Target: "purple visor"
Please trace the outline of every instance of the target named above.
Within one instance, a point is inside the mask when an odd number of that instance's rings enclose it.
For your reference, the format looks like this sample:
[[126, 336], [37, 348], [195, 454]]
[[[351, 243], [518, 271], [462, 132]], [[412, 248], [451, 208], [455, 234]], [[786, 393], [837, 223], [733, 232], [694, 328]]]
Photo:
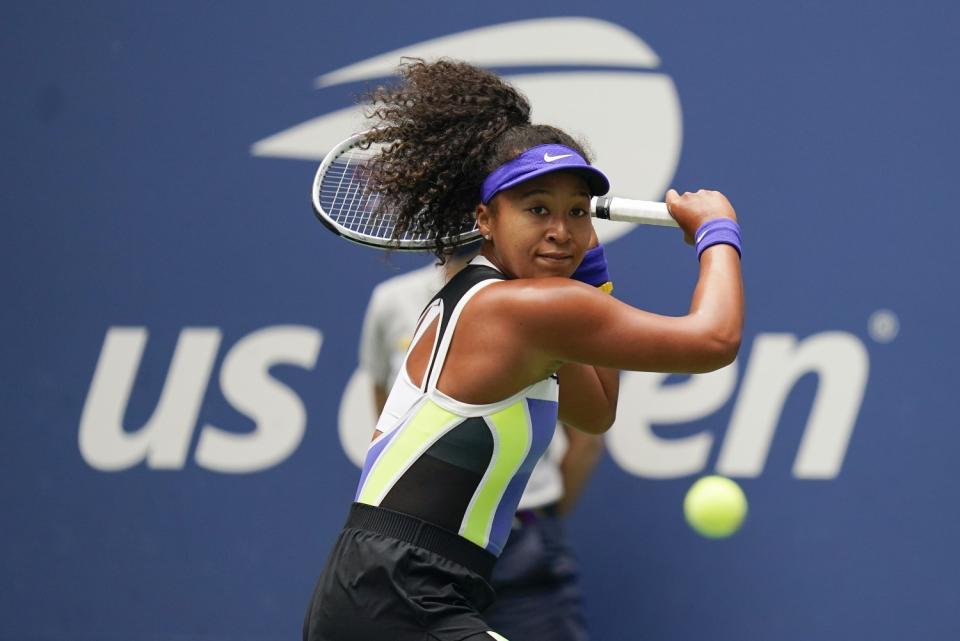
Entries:
[[573, 171], [579, 174], [586, 180], [592, 195], [604, 195], [609, 189], [609, 181], [603, 173], [591, 165], [573, 149], [559, 144], [543, 144], [528, 149], [515, 158], [498, 167], [485, 178], [481, 190], [481, 202], [487, 205], [496, 194], [538, 176], [557, 171]]

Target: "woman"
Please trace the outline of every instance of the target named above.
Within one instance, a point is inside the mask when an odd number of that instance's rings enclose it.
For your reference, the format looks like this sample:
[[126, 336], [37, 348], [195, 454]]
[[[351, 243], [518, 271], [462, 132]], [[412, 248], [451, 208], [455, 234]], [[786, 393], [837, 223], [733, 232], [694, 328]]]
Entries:
[[738, 350], [744, 310], [739, 261], [739, 231], [731, 205], [719, 192], [667, 193], [667, 203], [689, 242], [696, 238], [701, 272], [688, 315], [676, 319], [643, 312], [606, 295], [607, 269], [588, 213], [590, 196], [606, 193], [609, 181], [589, 163], [584, 147], [555, 127], [529, 124], [529, 105], [517, 91], [493, 74], [462, 63], [413, 61], [402, 68], [402, 85], [372, 93], [377, 140], [391, 143], [370, 172], [371, 186], [406, 228], [451, 238], [474, 216], [484, 239], [479, 257], [450, 281], [425, 310], [378, 424], [348, 520], [319, 580], [305, 625], [305, 640], [399, 640], [488, 641], [502, 638], [483, 621], [482, 612], [494, 599], [487, 580], [532, 467], [547, 446], [557, 420], [589, 433], [605, 432], [615, 419], [619, 369], [689, 373], [710, 371], [730, 363]]

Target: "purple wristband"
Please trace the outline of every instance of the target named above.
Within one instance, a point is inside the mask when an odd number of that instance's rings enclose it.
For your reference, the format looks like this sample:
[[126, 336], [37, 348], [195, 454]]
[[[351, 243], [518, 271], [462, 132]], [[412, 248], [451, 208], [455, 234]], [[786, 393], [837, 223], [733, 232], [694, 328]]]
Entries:
[[742, 257], [740, 228], [737, 222], [726, 218], [719, 218], [710, 220], [702, 224], [698, 229], [695, 236], [696, 240], [696, 248], [698, 259], [707, 248], [719, 244], [730, 244], [737, 252]]
[[610, 278], [605, 257], [604, 250], [602, 244], [587, 250], [580, 264], [570, 277], [595, 287], [600, 287], [611, 281]]

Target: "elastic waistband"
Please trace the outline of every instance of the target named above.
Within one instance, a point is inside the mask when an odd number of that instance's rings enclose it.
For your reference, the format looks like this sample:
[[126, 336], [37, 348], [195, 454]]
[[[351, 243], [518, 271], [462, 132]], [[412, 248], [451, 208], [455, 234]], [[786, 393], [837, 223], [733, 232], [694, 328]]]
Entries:
[[345, 527], [366, 530], [407, 542], [435, 553], [461, 565], [488, 581], [496, 558], [493, 554], [456, 534], [411, 516], [383, 508], [353, 502]]

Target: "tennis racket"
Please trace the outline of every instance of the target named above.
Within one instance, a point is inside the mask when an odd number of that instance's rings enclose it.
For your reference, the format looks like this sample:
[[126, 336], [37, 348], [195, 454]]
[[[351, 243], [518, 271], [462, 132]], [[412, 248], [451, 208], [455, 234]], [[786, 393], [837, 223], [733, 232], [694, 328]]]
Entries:
[[[367, 180], [361, 168], [379, 153], [383, 145], [373, 144], [366, 146], [364, 134], [360, 133], [344, 140], [325, 156], [316, 173], [312, 189], [312, 204], [318, 219], [329, 229], [343, 238], [362, 245], [402, 251], [423, 251], [436, 248], [435, 238], [407, 231], [398, 238], [393, 238], [397, 217], [389, 212], [378, 211], [379, 195], [367, 190]], [[665, 203], [644, 201], [609, 196], [591, 198], [591, 215], [596, 218], [640, 224], [679, 227], [670, 215]], [[472, 221], [462, 229], [458, 237], [458, 244], [465, 244], [478, 238], [480, 233]]]

